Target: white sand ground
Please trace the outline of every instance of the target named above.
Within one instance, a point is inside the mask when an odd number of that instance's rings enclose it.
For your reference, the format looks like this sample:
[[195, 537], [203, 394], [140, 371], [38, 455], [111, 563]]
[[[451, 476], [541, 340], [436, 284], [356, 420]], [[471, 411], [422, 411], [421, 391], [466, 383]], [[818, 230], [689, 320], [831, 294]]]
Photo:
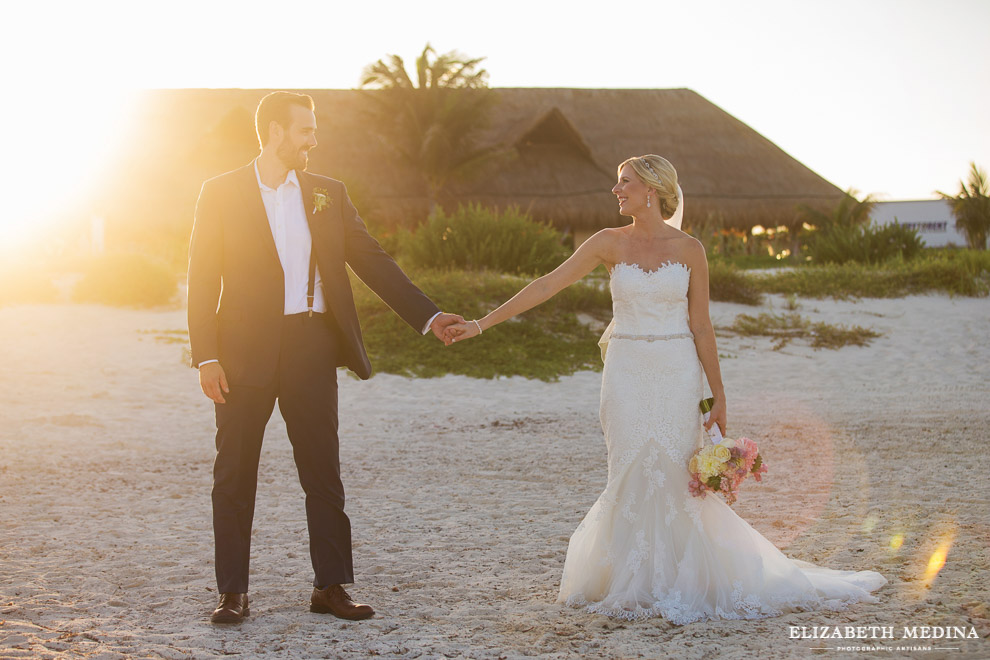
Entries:
[[[210, 513], [213, 412], [198, 388], [196, 373], [181, 364], [181, 344], [161, 341], [166, 331], [185, 329], [181, 310], [130, 311], [91, 306], [22, 306], [0, 309], [0, 657], [455, 657], [580, 657], [767, 658], [863, 656], [811, 649], [857, 643], [789, 639], [790, 626], [894, 626], [896, 637], [875, 643], [958, 649], [881, 653], [884, 657], [989, 658], [990, 460], [987, 455], [990, 300], [915, 296], [907, 299], [857, 302], [801, 301], [801, 312], [815, 319], [869, 326], [885, 333], [869, 347], [816, 351], [798, 344], [773, 352], [770, 340], [723, 337], [719, 344], [729, 399], [731, 432], [758, 440], [771, 467], [764, 484], [747, 484], [736, 510], [792, 556], [842, 569], [878, 569], [890, 579], [877, 605], [861, 604], [843, 613], [801, 613], [755, 622], [698, 623], [678, 628], [662, 620], [622, 623], [554, 604], [568, 537], [605, 484], [605, 454], [598, 421], [599, 373], [581, 373], [552, 384], [521, 379], [489, 381], [455, 377], [419, 381], [381, 374], [366, 383], [341, 375], [342, 467], [354, 533], [357, 582], [351, 593], [379, 610], [373, 620], [353, 624], [308, 612], [309, 567], [302, 496], [280, 416], [270, 422], [261, 468], [252, 565], [252, 617], [240, 627], [214, 627], [207, 620], [215, 601]], [[901, 641], [904, 625], [975, 626], [980, 640]], [[951, 543], [945, 566], [932, 582], [924, 574], [939, 543]], [[723, 326], [749, 307], [716, 303], [712, 315]]]

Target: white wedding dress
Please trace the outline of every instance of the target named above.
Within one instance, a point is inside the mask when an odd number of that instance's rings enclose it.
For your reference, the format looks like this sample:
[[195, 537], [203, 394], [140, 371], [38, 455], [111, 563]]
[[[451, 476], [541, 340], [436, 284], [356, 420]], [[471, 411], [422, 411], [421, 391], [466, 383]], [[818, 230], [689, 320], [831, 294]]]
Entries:
[[608, 481], [604, 491], [571, 537], [564, 566], [558, 602], [586, 608], [590, 612], [627, 619], [661, 616], [677, 625], [710, 619], [756, 619], [797, 610], [840, 610], [853, 603], [877, 601], [870, 593], [887, 582], [878, 572], [832, 570], [788, 558], [715, 495], [697, 498], [689, 494], [687, 465], [693, 452], [707, 442], [698, 405], [703, 396], [703, 373], [689, 327], [687, 295], [690, 271], [683, 263], [669, 263], [650, 273], [636, 265], [619, 263], [611, 277], [614, 317], [603, 370], [600, 416], [608, 453]]

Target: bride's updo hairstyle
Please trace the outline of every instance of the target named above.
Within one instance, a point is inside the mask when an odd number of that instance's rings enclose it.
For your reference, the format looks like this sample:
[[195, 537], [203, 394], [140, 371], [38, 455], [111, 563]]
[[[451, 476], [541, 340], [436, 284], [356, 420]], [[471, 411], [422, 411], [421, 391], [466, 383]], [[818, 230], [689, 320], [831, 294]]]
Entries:
[[663, 218], [668, 219], [674, 215], [680, 201], [677, 196], [678, 182], [677, 172], [671, 163], [664, 158], [653, 154], [628, 159], [618, 166], [617, 172], [629, 163], [632, 167], [644, 184], [655, 189], [660, 211]]

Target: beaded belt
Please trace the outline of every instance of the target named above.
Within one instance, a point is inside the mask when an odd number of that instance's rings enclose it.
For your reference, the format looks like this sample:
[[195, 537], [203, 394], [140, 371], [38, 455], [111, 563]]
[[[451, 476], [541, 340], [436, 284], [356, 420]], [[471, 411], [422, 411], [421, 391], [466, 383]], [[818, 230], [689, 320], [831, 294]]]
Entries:
[[611, 335], [611, 339], [622, 339], [633, 340], [652, 341], [669, 340], [689, 338], [693, 338], [693, 334], [689, 332], [687, 333], [682, 333], [666, 335], [637, 335], [618, 333], [614, 333]]

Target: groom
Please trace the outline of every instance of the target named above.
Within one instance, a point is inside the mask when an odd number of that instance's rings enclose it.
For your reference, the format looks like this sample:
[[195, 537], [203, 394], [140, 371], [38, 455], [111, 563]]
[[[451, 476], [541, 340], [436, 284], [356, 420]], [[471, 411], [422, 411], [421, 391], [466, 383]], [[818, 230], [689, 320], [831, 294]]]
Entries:
[[341, 585], [353, 582], [350, 524], [345, 511], [339, 461], [336, 366], [347, 366], [364, 380], [371, 376], [371, 366], [364, 347], [345, 264], [414, 329], [425, 334], [431, 330], [441, 340], [445, 326], [464, 319], [443, 312], [413, 284], [367, 230], [340, 181], [306, 172], [309, 150], [317, 145], [313, 99], [307, 95], [274, 91], [263, 98], [256, 109], [256, 126], [262, 153], [250, 164], [204, 182], [198, 201], [190, 247], [188, 278], [188, 322], [193, 366], [198, 367], [202, 390], [215, 404], [217, 432], [212, 499], [219, 604], [210, 619], [215, 623], [237, 623], [248, 615], [248, 571], [258, 466], [264, 431], [277, 398], [305, 497], [311, 556], [315, 574], [310, 610], [348, 619], [365, 619], [375, 614], [371, 607], [353, 603]]

